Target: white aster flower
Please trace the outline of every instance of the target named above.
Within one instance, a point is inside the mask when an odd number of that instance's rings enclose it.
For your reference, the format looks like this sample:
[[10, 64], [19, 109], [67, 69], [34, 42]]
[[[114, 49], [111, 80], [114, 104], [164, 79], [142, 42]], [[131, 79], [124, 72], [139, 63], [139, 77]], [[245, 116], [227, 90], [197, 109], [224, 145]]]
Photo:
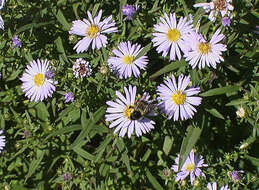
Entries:
[[2, 152], [3, 148], [4, 148], [6, 143], [5, 141], [5, 137], [6, 136], [2, 135], [3, 134], [3, 130], [0, 130], [0, 154]]
[[[118, 98], [114, 101], [108, 101], [105, 103], [109, 106], [107, 109], [107, 114], [105, 115], [106, 121], [112, 121], [112, 122], [109, 127], [110, 128], [116, 127], [116, 128], [113, 133], [117, 133], [119, 130], [119, 136], [124, 137], [126, 133], [128, 134], [128, 138], [130, 138], [133, 133], [135, 132], [137, 136], [141, 136], [149, 132], [153, 129], [154, 129], [155, 122], [144, 116], [145, 117], [139, 117], [139, 119], [134, 119], [132, 116], [133, 112], [134, 114], [134, 109], [136, 101], [135, 102], [136, 96], [136, 90], [137, 90], [135, 86], [133, 88], [130, 84], [129, 88], [124, 87], [124, 91], [126, 95], [126, 97], [122, 95], [119, 91], [115, 91]], [[147, 95], [144, 100], [148, 102], [149, 96]]]
[[93, 19], [92, 15], [88, 10], [87, 13], [88, 17], [90, 21], [86, 19], [73, 21], [72, 29], [68, 32], [71, 34], [80, 35], [78, 36], [83, 36], [83, 39], [78, 42], [74, 47], [75, 50], [76, 48], [77, 53], [81, 53], [82, 52], [87, 51], [91, 43], [92, 43], [92, 49], [96, 49], [95, 48], [99, 49], [102, 47], [106, 47], [107, 43], [107, 37], [103, 34], [114, 33], [112, 32], [117, 32], [117, 27], [115, 27], [115, 23], [116, 22], [112, 21], [112, 16], [110, 16], [102, 21], [101, 22], [102, 10], [100, 10], [97, 16]]
[[141, 45], [135, 44], [131, 44], [130, 40], [127, 42], [121, 42], [118, 47], [118, 49], [113, 50], [113, 53], [117, 56], [112, 56], [108, 58], [108, 63], [112, 70], [117, 73], [117, 75], [121, 78], [127, 78], [132, 76], [132, 73], [135, 77], [139, 77], [140, 73], [140, 69], [145, 70], [148, 63], [148, 59], [146, 55], [141, 56], [137, 58], [136, 58], [143, 48], [141, 48]]
[[178, 25], [177, 22], [175, 13], [173, 14], [170, 13], [169, 17], [166, 13], [164, 14], [165, 18], [161, 17], [160, 18], [161, 22], [158, 24], [154, 25], [154, 30], [157, 32], [153, 33], [154, 37], [152, 41], [153, 42], [155, 47], [158, 46], [156, 49], [158, 53], [162, 52], [162, 56], [165, 57], [170, 51], [170, 60], [176, 60], [176, 55], [179, 61], [181, 58], [181, 51], [185, 52], [187, 48], [188, 49], [189, 44], [186, 40], [186, 36], [193, 30], [192, 20], [191, 18], [188, 22], [186, 17], [181, 17], [179, 20]]
[[232, 16], [232, 12], [234, 8], [232, 4], [232, 0], [213, 0], [209, 3], [198, 3], [193, 6], [196, 7], [202, 7], [206, 12], [210, 12], [209, 17], [209, 21], [210, 19], [213, 23], [216, 19], [216, 17], [220, 11], [222, 17], [226, 16], [225, 15], [231, 18]]
[[34, 101], [39, 102], [37, 101], [42, 101], [48, 97], [51, 97], [53, 93], [56, 89], [54, 85], [55, 82], [54, 82], [52, 78], [48, 78], [46, 75], [49, 69], [49, 61], [45, 60], [39, 60], [39, 59], [36, 61], [34, 60], [30, 62], [30, 65], [27, 65], [26, 71], [20, 79], [23, 83], [21, 88], [22, 88], [25, 94], [30, 100], [30, 101]]
[[221, 62], [225, 60], [223, 58], [221, 53], [227, 50], [226, 45], [219, 43], [225, 36], [222, 34], [220, 34], [220, 29], [218, 29], [213, 35], [210, 41], [206, 41], [202, 35], [195, 32], [192, 32], [187, 38], [190, 42], [190, 48], [188, 52], [186, 51], [184, 56], [186, 61], [189, 61], [189, 64], [194, 68], [198, 66], [199, 69], [204, 68], [206, 64], [208, 67], [212, 66], [215, 70], [216, 68], [216, 64]]
[[244, 118], [246, 116], [246, 112], [244, 108], [242, 106], [240, 107], [239, 108], [236, 112], [236, 115], [241, 118]]
[[75, 77], [77, 78], [82, 77], [80, 78], [84, 77], [87, 77], [91, 75], [92, 71], [91, 66], [88, 61], [83, 60], [85, 59], [79, 58], [75, 61], [75, 62], [72, 68], [74, 72]]
[[[207, 186], [208, 190], [217, 190], [217, 183], [215, 182], [211, 183], [207, 183], [209, 184]], [[228, 187], [228, 185], [224, 186], [223, 186], [219, 189], [222, 190], [230, 190]]]
[[175, 160], [175, 162], [176, 164], [172, 166], [172, 170], [173, 168], [174, 172], [178, 172], [176, 177], [176, 181], [182, 180], [180, 181], [182, 181], [189, 175], [190, 175], [191, 183], [192, 185], [196, 177], [199, 177], [200, 175], [204, 177], [205, 177], [205, 175], [200, 168], [205, 167], [209, 166], [206, 164], [204, 164], [204, 160], [202, 156], [200, 156], [197, 154], [195, 155], [194, 151], [191, 151], [188, 157], [180, 170], [181, 171], [178, 171], [179, 163], [179, 154], [178, 156]]
[[178, 120], [180, 115], [181, 120], [185, 120], [193, 117], [193, 116], [196, 111], [196, 110], [193, 106], [193, 105], [197, 106], [201, 104], [201, 99], [200, 97], [192, 96], [199, 93], [200, 92], [200, 88], [199, 87], [195, 88], [191, 87], [188, 89], [186, 89], [187, 87], [190, 83], [190, 77], [181, 75], [178, 78], [178, 85], [175, 78], [173, 74], [171, 79], [168, 76], [164, 82], [166, 84], [160, 84], [157, 89], [158, 95], [159, 95], [158, 100], [162, 101], [158, 104], [158, 105], [163, 112], [168, 116], [168, 119], [171, 119], [173, 117], [174, 121]]

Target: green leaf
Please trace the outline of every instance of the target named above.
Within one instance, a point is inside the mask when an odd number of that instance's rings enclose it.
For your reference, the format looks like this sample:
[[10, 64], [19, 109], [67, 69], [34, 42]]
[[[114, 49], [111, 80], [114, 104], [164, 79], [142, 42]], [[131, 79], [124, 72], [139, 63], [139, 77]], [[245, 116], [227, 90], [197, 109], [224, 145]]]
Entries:
[[163, 188], [151, 173], [147, 168], [146, 171], [146, 175], [148, 179], [152, 185], [156, 190], [163, 190]]
[[74, 147], [73, 150], [74, 151], [79, 155], [84, 158], [89, 160], [94, 161], [95, 158], [96, 157], [86, 151], [79, 147]]
[[[87, 120], [83, 120], [84, 123], [84, 121], [87, 122], [82, 124], [85, 126], [82, 130], [76, 139], [70, 147], [70, 148], [74, 149], [73, 148], [76, 146], [87, 137], [89, 133], [93, 126], [95, 126], [96, 123], [102, 118], [105, 113], [106, 109], [105, 107], [102, 107], [98, 109], [94, 114], [93, 119], [90, 119], [86, 121]], [[82, 123], [82, 120], [81, 121]]]
[[202, 131], [202, 129], [197, 127], [189, 126], [187, 129], [187, 133], [182, 142], [180, 153], [178, 169], [179, 172], [184, 163], [189, 155], [189, 154], [199, 138]]
[[130, 176], [132, 176], [133, 173], [131, 169], [130, 164], [129, 158], [127, 154], [127, 151], [126, 151], [122, 153], [122, 160], [126, 166]]
[[9, 76], [6, 80], [6, 81], [10, 81], [16, 79], [23, 70], [21, 68], [20, 70], [21, 66], [19, 69], [18, 69]]
[[240, 88], [240, 86], [225, 86], [227, 87], [216, 88], [209, 90], [199, 95], [205, 97], [219, 95], [233, 92], [238, 91]]
[[57, 20], [63, 25], [64, 30], [69, 31], [71, 27], [72, 26], [68, 23], [61, 10], [58, 10], [57, 14], [56, 15]]
[[166, 136], [164, 140], [163, 151], [164, 151], [166, 155], [168, 155], [172, 147], [172, 146], [174, 139], [168, 136]]
[[35, 107], [36, 111], [37, 111], [37, 115], [41, 120], [46, 121], [47, 121], [50, 115], [49, 114], [47, 108], [43, 102], [38, 103]]
[[106, 148], [109, 143], [113, 140], [113, 136], [111, 135], [110, 135], [105, 138], [105, 139], [98, 148], [97, 147], [96, 153], [99, 153], [96, 155], [95, 162], [98, 162], [102, 156], [104, 151], [105, 151]]
[[177, 61], [173, 62], [168, 65], [167, 65], [160, 70], [155, 73], [154, 74], [149, 77], [151, 78], [155, 78], [165, 73], [172, 71], [181, 67], [184, 67], [188, 65], [186, 62], [187, 61], [182, 60], [181, 61]]
[[246, 155], [245, 158], [249, 160], [250, 162], [251, 160], [251, 162], [254, 166], [259, 167], [259, 158], [257, 158], [250, 156]]
[[225, 119], [223, 115], [220, 113], [214, 108], [210, 109], [204, 109], [211, 114], [216, 117], [224, 120]]
[[149, 51], [150, 51], [151, 47], [152, 47], [152, 43], [150, 43], [144, 47], [136, 57], [135, 60], [144, 55]]
[[50, 138], [54, 136], [59, 136], [64, 134], [67, 133], [79, 130], [83, 129], [82, 128], [82, 126], [77, 124], [73, 125], [69, 126], [71, 127], [65, 127], [53, 132], [45, 138], [45, 141]]
[[25, 181], [27, 181], [27, 179], [31, 177], [34, 173], [38, 167], [42, 160], [44, 156], [45, 152], [46, 151], [40, 150], [38, 150], [37, 155], [37, 159], [34, 159], [31, 163], [29, 167], [29, 170], [26, 176], [25, 177]]
[[226, 106], [228, 106], [239, 105], [244, 104], [248, 102], [248, 100], [242, 98], [240, 99], [232, 100], [232, 101], [226, 104]]

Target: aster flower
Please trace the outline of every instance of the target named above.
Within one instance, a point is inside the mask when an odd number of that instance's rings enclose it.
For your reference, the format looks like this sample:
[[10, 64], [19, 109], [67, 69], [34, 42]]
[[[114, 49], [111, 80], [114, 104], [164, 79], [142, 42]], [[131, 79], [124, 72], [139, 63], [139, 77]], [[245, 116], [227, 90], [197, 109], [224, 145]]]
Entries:
[[[0, 16], [0, 29], [4, 30], [4, 21], [1, 15]], [[2, 10], [5, 4], [5, 0], [0, 0], [0, 10]]]
[[202, 176], [205, 177], [205, 175], [200, 168], [205, 167], [209, 166], [206, 164], [204, 164], [204, 160], [202, 156], [200, 156], [197, 154], [195, 155], [194, 151], [191, 151], [185, 162], [180, 170], [181, 171], [178, 171], [179, 163], [179, 154], [178, 156], [175, 160], [175, 162], [176, 164], [172, 166], [172, 168], [174, 172], [178, 172], [176, 177], [176, 181], [182, 180], [180, 181], [183, 181], [189, 174], [190, 176], [191, 183], [192, 185], [196, 177]]
[[96, 49], [95, 48], [99, 49], [102, 47], [106, 47], [107, 43], [107, 37], [103, 34], [114, 33], [112, 32], [117, 32], [117, 27], [115, 27], [115, 23], [116, 22], [112, 21], [112, 16], [110, 16], [102, 21], [101, 21], [102, 11], [101, 9], [98, 14], [94, 19], [91, 14], [88, 10], [87, 14], [90, 21], [86, 19], [73, 21], [72, 29], [68, 32], [71, 34], [75, 34], [84, 37], [73, 47], [75, 48], [77, 53], [81, 53], [82, 52], [87, 51], [91, 43], [92, 43], [92, 49]]
[[187, 52], [185, 52], [185, 60], [190, 62], [189, 63], [193, 69], [198, 66], [199, 69], [204, 68], [206, 64], [208, 67], [212, 66], [215, 70], [216, 68], [216, 64], [221, 62], [225, 60], [223, 58], [221, 53], [227, 50], [226, 45], [219, 43], [225, 36], [222, 34], [220, 34], [220, 29], [218, 29], [213, 35], [210, 41], [206, 41], [202, 35], [195, 32], [193, 32], [188, 36], [188, 40], [191, 42], [190, 45], [191, 49]]
[[112, 70], [118, 71], [118, 74], [120, 78], [127, 78], [132, 76], [132, 73], [135, 77], [139, 77], [140, 73], [139, 68], [143, 70], [145, 70], [148, 63], [148, 59], [146, 55], [144, 55], [138, 58], [136, 58], [143, 48], [141, 48], [141, 46], [137, 44], [133, 44], [132, 45], [130, 41], [126, 42], [121, 42], [118, 47], [118, 49], [113, 50], [113, 52], [116, 56], [117, 57], [112, 56], [108, 59], [108, 63]]
[[231, 23], [231, 19], [228, 17], [223, 17], [222, 20], [222, 25], [226, 27], [229, 27]]
[[241, 177], [244, 172], [243, 170], [238, 170], [240, 171], [234, 170], [236, 171], [230, 172], [228, 173], [230, 177], [231, 177], [233, 181], [237, 182], [241, 180]]
[[74, 94], [71, 92], [69, 92], [65, 94], [65, 103], [72, 102], [74, 101]]
[[[115, 91], [118, 98], [114, 101], [107, 101], [106, 103], [109, 107], [107, 108], [106, 115], [105, 114], [106, 121], [112, 121], [112, 122], [108, 128], [112, 128], [116, 127], [115, 131], [114, 129], [114, 133], [115, 133], [119, 132], [119, 136], [124, 137], [126, 133], [128, 134], [128, 138], [130, 138], [133, 133], [135, 132], [137, 136], [141, 136], [151, 131], [154, 127], [155, 122], [146, 117], [142, 117], [138, 119], [134, 119], [133, 120], [132, 115], [134, 112], [135, 103], [136, 95], [136, 90], [137, 90], [135, 86], [133, 87], [130, 85], [128, 88], [124, 87], [124, 91], [126, 95], [126, 97], [122, 95], [119, 91]], [[148, 102], [150, 97], [150, 96], [146, 94], [142, 100]], [[154, 115], [153, 111], [148, 115]]]
[[48, 79], [53, 79], [55, 75], [55, 71], [51, 69], [50, 68], [47, 72], [46, 70], [45, 77]]
[[5, 141], [5, 137], [6, 136], [2, 135], [3, 134], [3, 130], [0, 130], [0, 154], [2, 152], [3, 148], [4, 148], [6, 143]]
[[127, 20], [133, 20], [134, 17], [139, 8], [138, 8], [137, 4], [136, 6], [130, 5], [124, 5], [122, 9], [122, 11], [123, 15], [127, 16]]
[[232, 12], [234, 8], [232, 4], [232, 0], [213, 0], [209, 3], [198, 3], [193, 6], [196, 7], [202, 7], [207, 13], [210, 12], [209, 17], [209, 21], [210, 19], [213, 23], [216, 19], [216, 17], [220, 11], [222, 17], [224, 17], [226, 14], [228, 17], [232, 17]]
[[155, 33], [153, 33], [154, 38], [152, 39], [152, 43], [153, 41], [155, 47], [158, 46], [156, 49], [158, 53], [162, 52], [162, 56], [165, 57], [170, 51], [170, 60], [176, 60], [176, 55], [179, 60], [181, 59], [181, 51], [185, 52], [187, 48], [188, 50], [188, 43], [190, 42], [186, 42], [186, 37], [193, 29], [192, 20], [191, 18], [188, 22], [186, 17], [181, 17], [177, 25], [177, 22], [175, 13], [173, 14], [170, 13], [169, 17], [166, 13], [164, 14], [165, 18], [161, 17], [160, 18], [161, 22], [160, 23], [155, 25], [154, 27]]
[[64, 174], [64, 179], [65, 181], [69, 181], [73, 178], [72, 177], [71, 173], [68, 172]]
[[88, 61], [83, 60], [85, 59], [80, 58], [78, 59], [77, 59], [73, 66], [73, 68], [72, 68], [74, 72], [75, 77], [77, 78], [82, 77], [80, 78], [84, 77], [87, 77], [91, 75], [92, 71], [91, 66]]
[[174, 121], [178, 120], [180, 115], [181, 120], [185, 120], [193, 117], [193, 116], [196, 111], [196, 110], [193, 106], [193, 105], [197, 106], [201, 104], [201, 99], [200, 97], [192, 96], [199, 93], [201, 88], [197, 87], [198, 88], [191, 87], [187, 89], [186, 90], [187, 87], [190, 83], [190, 77], [181, 75], [178, 78], [178, 85], [175, 78], [173, 74], [171, 79], [168, 76], [164, 82], [166, 84], [160, 84], [157, 89], [158, 95], [159, 95], [158, 100], [162, 101], [158, 104], [158, 105], [163, 112], [168, 116], [168, 119], [171, 119], [173, 117]]
[[46, 72], [48, 71], [49, 67], [49, 61], [45, 60], [39, 60], [39, 59], [36, 61], [34, 60], [30, 62], [30, 63], [27, 67], [25, 72], [21, 78], [20, 79], [23, 83], [21, 88], [22, 88], [25, 94], [30, 100], [30, 101], [34, 101], [39, 102], [37, 101], [42, 101], [48, 97], [51, 97], [53, 93], [56, 89], [54, 85], [55, 82], [51, 79], [46, 78]]
[[239, 108], [236, 112], [236, 115], [241, 118], [245, 118], [246, 114], [246, 111], [245, 110], [242, 106], [240, 107]]
[[[214, 181], [212, 185], [212, 183], [208, 183], [207, 187], [208, 189], [209, 190], [217, 190], [217, 183], [215, 182]], [[230, 190], [228, 187], [228, 185], [221, 187], [220, 190]]]
[[22, 46], [22, 45], [21, 41], [17, 35], [14, 35], [13, 40], [13, 44], [14, 48], [21, 48]]

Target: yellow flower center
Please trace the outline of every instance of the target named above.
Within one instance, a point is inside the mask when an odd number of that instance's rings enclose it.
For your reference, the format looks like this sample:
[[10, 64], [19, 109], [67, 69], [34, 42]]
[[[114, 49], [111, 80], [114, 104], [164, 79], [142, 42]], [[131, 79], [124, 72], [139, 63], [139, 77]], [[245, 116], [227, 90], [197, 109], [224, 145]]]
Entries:
[[35, 84], [39, 87], [43, 85], [45, 81], [45, 77], [44, 74], [40, 73], [34, 76], [34, 80]]
[[226, 0], [215, 0], [213, 1], [215, 9], [220, 10], [225, 10], [227, 8], [227, 4]]
[[173, 100], [175, 104], [180, 105], [184, 104], [184, 103], [186, 99], [186, 94], [181, 92], [182, 91], [175, 91], [177, 92], [173, 94], [172, 97]]
[[199, 49], [202, 54], [209, 54], [207, 53], [211, 52], [211, 44], [209, 43], [200, 43], [199, 45]]
[[130, 119], [132, 112], [133, 114], [134, 108], [133, 106], [127, 106], [127, 107], [124, 112], [125, 116], [129, 119]]
[[174, 42], [178, 41], [181, 36], [181, 34], [179, 30], [175, 28], [173, 29], [170, 28], [167, 34], [168, 39], [172, 42]]
[[134, 56], [130, 55], [127, 55], [123, 57], [123, 62], [126, 64], [132, 64], [134, 60]]
[[187, 165], [186, 168], [187, 171], [192, 172], [194, 171], [196, 166], [195, 163], [191, 163]]
[[93, 38], [95, 38], [100, 30], [100, 28], [96, 25], [91, 25], [89, 29], [88, 29], [86, 33], [87, 33], [88, 37]]

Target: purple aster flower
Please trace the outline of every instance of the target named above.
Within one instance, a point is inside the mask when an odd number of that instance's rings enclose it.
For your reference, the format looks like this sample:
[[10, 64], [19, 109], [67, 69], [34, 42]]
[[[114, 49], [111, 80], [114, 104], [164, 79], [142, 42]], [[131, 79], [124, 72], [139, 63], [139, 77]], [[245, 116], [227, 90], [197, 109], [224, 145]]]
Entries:
[[138, 9], [138, 6], [128, 5], [124, 5], [122, 11], [123, 15], [127, 16], [127, 20], [133, 20], [134, 17]]
[[[153, 129], [154, 129], [155, 122], [144, 116], [138, 117], [139, 115], [136, 116], [135, 114], [139, 114], [134, 111], [134, 109], [136, 106], [136, 86], [132, 87], [131, 84], [128, 88], [124, 87], [124, 89], [126, 96], [123, 96], [119, 91], [115, 91], [118, 98], [114, 101], [107, 101], [106, 103], [109, 107], [107, 108], [106, 115], [105, 114], [106, 121], [112, 121], [112, 122], [109, 126], [109, 128], [117, 127], [114, 131], [114, 133], [115, 133], [119, 132], [119, 136], [124, 137], [126, 133], [128, 134], [128, 138], [130, 138], [133, 133], [135, 132], [138, 137], [149, 132]], [[149, 98], [151, 97], [146, 93], [142, 96], [141, 101], [150, 102]], [[151, 112], [146, 115], [154, 116], [155, 114], [152, 109], [152, 111]]]
[[45, 76], [47, 79], [53, 79], [55, 75], [55, 71], [50, 69], [51, 70], [46, 71]]
[[65, 103], [72, 102], [74, 101], [74, 94], [71, 92], [69, 92], [65, 94]]
[[233, 180], [237, 182], [238, 181], [240, 181], [241, 177], [241, 175], [245, 172], [242, 170], [236, 171], [236, 170], [230, 173], [232, 174], [229, 176], [231, 176]]
[[222, 21], [223, 26], [228, 27], [229, 27], [231, 23], [231, 19], [228, 17], [224, 17], [223, 16]]
[[[208, 190], [217, 190], [217, 183], [215, 182], [211, 183], [207, 183], [209, 184], [207, 186]], [[228, 185], [224, 186], [223, 186], [219, 189], [222, 190], [230, 190], [228, 187]]]
[[64, 180], [66, 181], [70, 181], [72, 179], [72, 175], [68, 172], [64, 174]]
[[174, 172], [178, 172], [176, 177], [176, 181], [182, 180], [180, 181], [182, 181], [189, 175], [190, 175], [191, 183], [192, 185], [196, 177], [199, 177], [201, 174], [204, 178], [205, 176], [201, 169], [202, 167], [206, 167], [209, 165], [205, 164], [204, 165], [204, 160], [202, 156], [200, 156], [197, 154], [195, 155], [194, 151], [191, 151], [188, 157], [180, 170], [181, 171], [178, 171], [179, 163], [179, 154], [175, 160], [175, 162], [176, 164], [172, 166], [172, 168]]
[[13, 40], [13, 44], [14, 48], [21, 48], [22, 47], [22, 43], [18, 36], [16, 35], [14, 35]]
[[0, 130], [0, 154], [2, 152], [3, 148], [4, 148], [6, 143], [5, 141], [5, 137], [6, 136], [2, 135], [3, 134], [3, 130]]
[[82, 77], [80, 78], [84, 77], [87, 77], [91, 75], [92, 71], [91, 66], [88, 61], [83, 60], [85, 59], [80, 58], [76, 60], [74, 64], [72, 69], [73, 69], [75, 77], [77, 78]]
[[[1, 15], [0, 16], [0, 29], [4, 30], [4, 21]], [[2, 10], [5, 4], [5, 0], [0, 0], [0, 10]]]
[[47, 60], [41, 60], [37, 59], [39, 60], [34, 61], [36, 60], [31, 61], [29, 65], [27, 65], [25, 72], [20, 79], [23, 83], [21, 88], [22, 88], [25, 94], [30, 100], [30, 101], [34, 101], [39, 102], [37, 101], [42, 101], [47, 98], [52, 96], [53, 93], [56, 89], [54, 85], [55, 82], [51, 79], [46, 78], [46, 73], [49, 69], [49, 61]]
[[209, 17], [208, 17], [210, 21], [214, 22], [216, 19], [216, 17], [220, 12], [222, 17], [224, 17], [226, 14], [228, 17], [232, 17], [232, 14], [234, 7], [231, 3], [232, 3], [232, 0], [211, 0], [211, 2], [209, 3], [198, 3], [193, 6], [197, 8], [200, 7], [202, 7], [207, 13], [210, 12]]
[[256, 25], [255, 29], [256, 29], [254, 32], [254, 33], [259, 35], [259, 25]]
[[120, 78], [128, 78], [134, 75], [135, 77], [139, 77], [140, 73], [140, 69], [145, 70], [148, 63], [148, 57], [145, 55], [138, 57], [138, 55], [141, 51], [142, 50], [141, 46], [137, 44], [133, 44], [132, 45], [130, 41], [126, 42], [121, 42], [118, 47], [118, 49], [113, 50], [113, 53], [117, 56], [113, 56], [109, 57], [108, 62], [109, 65], [114, 72], [117, 73]]
[[0, 71], [0, 81], [2, 78], [2, 73]]
[[221, 62], [225, 60], [222, 56], [222, 53], [227, 50], [226, 45], [218, 42], [224, 39], [225, 36], [222, 34], [220, 34], [220, 29], [218, 29], [213, 35], [210, 41], [206, 41], [204, 37], [200, 34], [196, 32], [191, 32], [190, 36], [189, 34], [187, 38], [187, 39], [190, 43], [190, 50], [185, 52], [185, 60], [190, 62], [189, 63], [193, 69], [198, 66], [199, 70], [200, 69], [204, 68], [207, 64], [208, 67], [212, 66], [215, 70], [216, 69], [216, 65]]
[[155, 25], [154, 26], [155, 33], [153, 33], [154, 38], [152, 39], [152, 43], [153, 42], [157, 52], [160, 53], [162, 52], [162, 57], [166, 57], [169, 52], [170, 58], [170, 60], [176, 60], [176, 58], [181, 59], [182, 55], [181, 56], [181, 51], [184, 52], [188, 49], [189, 49], [189, 42], [186, 41], [186, 38], [189, 33], [195, 29], [193, 29], [192, 18], [188, 21], [187, 22], [187, 17], [180, 17], [180, 18], [177, 24], [176, 13], [168, 15], [165, 12], [164, 17], [160, 17], [161, 22]]
[[110, 16], [102, 21], [101, 22], [102, 10], [100, 10], [98, 14], [94, 19], [89, 11], [86, 12], [90, 21], [86, 19], [73, 21], [73, 23], [72, 27], [69, 32], [69, 34], [73, 34], [81, 36], [83, 36], [83, 39], [82, 39], [75, 45], [73, 49], [76, 49], [76, 52], [79, 53], [86, 51], [87, 51], [91, 43], [92, 43], [92, 49], [96, 49], [95, 48], [99, 49], [102, 47], [106, 47], [107, 43], [107, 38], [105, 34], [117, 32], [117, 27], [115, 27], [115, 23], [116, 22], [112, 21], [112, 16]]
[[168, 119], [171, 119], [173, 117], [174, 121], [178, 120], [180, 115], [181, 120], [185, 120], [193, 117], [196, 110], [194, 106], [197, 106], [201, 104], [201, 102], [202, 98], [193, 95], [197, 94], [201, 91], [199, 87], [196, 88], [192, 87], [186, 89], [187, 87], [190, 83], [190, 77], [181, 75], [178, 78], [178, 84], [173, 74], [171, 78], [167, 77], [163, 84], [160, 84], [157, 89], [157, 90], [159, 97], [157, 98], [160, 102], [158, 105], [163, 112], [168, 116]]

